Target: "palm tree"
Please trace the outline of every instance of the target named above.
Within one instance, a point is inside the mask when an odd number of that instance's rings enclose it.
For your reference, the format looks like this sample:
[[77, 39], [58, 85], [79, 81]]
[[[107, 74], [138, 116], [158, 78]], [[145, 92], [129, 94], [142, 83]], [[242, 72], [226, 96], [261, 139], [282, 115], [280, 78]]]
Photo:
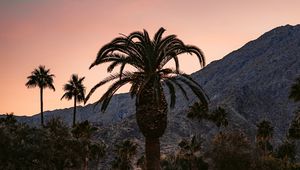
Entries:
[[85, 88], [82, 82], [85, 78], [86, 77], [79, 78], [78, 75], [74, 74], [73, 74], [67, 84], [64, 85], [63, 89], [65, 92], [61, 99], [66, 98], [67, 100], [71, 100], [74, 96], [74, 104], [73, 121], [73, 126], [75, 126], [76, 120], [76, 104], [84, 101], [85, 95]]
[[50, 69], [46, 69], [45, 66], [40, 65], [40, 66], [33, 71], [32, 71], [31, 75], [27, 77], [28, 81], [25, 85], [28, 87], [26, 88], [32, 88], [38, 86], [40, 89], [40, 96], [41, 114], [41, 125], [44, 126], [43, 109], [43, 89], [47, 88], [47, 87], [55, 91], [55, 88], [53, 84], [53, 79], [54, 75], [52, 74], [50, 74]]
[[191, 106], [189, 106], [189, 109], [187, 113], [187, 117], [191, 119], [197, 119], [199, 121], [205, 120], [209, 120], [210, 117], [208, 107], [207, 107], [201, 103], [200, 102], [196, 102]]
[[228, 118], [227, 120], [228, 114], [225, 109], [221, 107], [218, 107], [214, 110], [213, 110], [211, 115], [210, 116], [209, 120], [215, 123], [218, 128], [219, 128], [220, 130], [221, 126], [227, 127], [228, 125]]
[[223, 107], [218, 107], [215, 109], [211, 111], [208, 110], [207, 106], [204, 105], [204, 104], [197, 102], [190, 106], [187, 115], [188, 118], [192, 119], [196, 119], [199, 121], [205, 120], [209, 121], [213, 123], [217, 126], [220, 131], [220, 129], [222, 126], [227, 127], [228, 125], [228, 121], [227, 116], [228, 118], [228, 114], [226, 111]]
[[116, 150], [117, 156], [113, 162], [112, 163], [112, 168], [115, 169], [128, 170], [133, 169], [132, 166], [132, 160], [133, 156], [137, 153], [137, 144], [134, 142], [130, 140], [125, 140], [119, 144], [116, 145]]
[[[168, 107], [163, 88], [167, 87], [170, 94], [170, 107], [173, 108], [176, 101], [176, 89], [180, 90], [187, 100], [188, 98], [187, 93], [183, 87], [189, 87], [196, 96], [207, 106], [208, 99], [200, 85], [188, 75], [181, 72], [179, 66], [178, 55], [186, 53], [191, 54], [195, 54], [198, 58], [201, 66], [205, 66], [205, 61], [204, 56], [200, 49], [195, 46], [190, 45], [186, 45], [173, 34], [162, 38], [165, 28], [160, 28], [151, 41], [147, 31], [139, 32], [134, 32], [126, 36], [121, 36], [116, 38], [101, 48], [97, 55], [96, 60], [91, 64], [90, 68], [104, 63], [111, 62], [106, 71], [112, 72], [116, 66], [120, 66], [119, 73], [113, 74], [101, 81], [92, 88], [85, 101], [87, 101], [96, 89], [109, 82], [116, 80], [96, 103], [102, 103], [101, 110], [105, 111], [112, 97], [119, 88], [127, 83], [131, 84], [130, 93], [132, 97], [135, 97], [136, 102], [136, 119], [140, 130], [145, 137], [145, 143], [146, 165], [147, 169], [160, 169], [160, 143], [159, 138], [164, 134], [167, 124], [167, 119]], [[174, 60], [175, 64], [175, 69], [166, 68], [164, 67], [170, 60]], [[134, 67], [129, 71], [124, 71], [127, 65]]]
[[270, 152], [273, 148], [270, 142], [270, 140], [273, 136], [273, 132], [274, 130], [271, 124], [271, 122], [264, 120], [263, 120], [257, 124], [257, 131], [256, 140], [258, 145], [263, 152], [263, 156], [266, 156], [269, 150]]
[[180, 149], [178, 154], [176, 157], [176, 161], [178, 165], [178, 167], [180, 167], [183, 169], [193, 170], [196, 169], [208, 169], [207, 164], [208, 163], [203, 162], [201, 155], [200, 157], [200, 153], [202, 146], [202, 139], [198, 137], [194, 136], [192, 136], [192, 138], [190, 140], [184, 139], [178, 144], [179, 148]]
[[93, 159], [103, 157], [105, 153], [105, 147], [104, 143], [100, 142], [93, 142], [92, 138], [93, 134], [97, 131], [97, 128], [93, 126], [90, 122], [86, 120], [86, 121], [74, 125], [72, 131], [73, 138], [74, 136], [80, 144], [80, 151], [79, 151], [81, 158], [82, 156], [83, 164], [83, 169], [86, 170], [88, 169], [88, 164], [90, 159]]
[[289, 98], [294, 99], [295, 103], [296, 102], [300, 101], [300, 78], [297, 78], [295, 83], [292, 85], [290, 93]]

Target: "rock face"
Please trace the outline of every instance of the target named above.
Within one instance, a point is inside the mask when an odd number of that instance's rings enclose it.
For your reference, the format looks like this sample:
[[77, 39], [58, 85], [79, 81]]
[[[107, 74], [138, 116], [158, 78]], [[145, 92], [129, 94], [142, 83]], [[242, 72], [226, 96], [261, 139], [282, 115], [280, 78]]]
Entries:
[[[229, 54], [219, 61], [214, 61], [203, 69], [192, 74], [193, 78], [202, 85], [210, 98], [212, 106], [222, 105], [229, 113], [229, 120], [230, 128], [240, 127], [250, 134], [254, 134], [257, 122], [263, 119], [270, 120], [273, 124], [275, 132], [274, 137], [279, 140], [283, 138], [286, 132], [293, 115], [296, 105], [293, 101], [288, 99], [288, 96], [291, 85], [296, 78], [300, 76], [300, 25], [293, 26], [288, 25], [276, 28], [264, 34], [257, 39], [248, 43], [241, 48]], [[142, 141], [142, 137], [139, 132], [136, 124], [134, 115], [135, 109], [134, 100], [131, 100], [129, 94], [119, 94], [114, 96], [106, 112], [102, 114], [99, 111], [99, 106], [89, 105], [78, 108], [77, 121], [88, 120], [100, 126], [98, 137], [108, 141], [111, 144], [126, 138], [135, 138], [138, 142]], [[187, 101], [178, 92], [177, 97], [176, 109], [170, 110], [168, 119], [170, 119], [166, 133], [162, 139], [162, 150], [167, 152], [171, 148], [183, 137], [187, 137], [192, 134], [199, 133], [209, 136], [217, 131], [216, 127], [207, 123], [201, 124], [192, 121], [186, 118], [187, 107], [195, 102], [195, 97], [191, 97], [191, 100]], [[45, 119], [55, 116], [60, 116], [71, 125], [72, 117], [72, 108], [45, 112]], [[20, 120], [32, 124], [38, 124], [40, 120], [39, 114], [31, 117], [20, 118]]]
[[216, 104], [223, 104], [229, 107], [233, 111], [251, 124], [255, 125], [259, 120], [264, 119], [271, 120], [275, 129], [275, 136], [280, 137], [285, 134], [295, 109], [295, 104], [292, 100], [288, 99], [290, 88], [295, 79], [300, 76], [300, 25], [294, 26], [287, 25], [273, 29], [273, 30], [264, 34], [257, 39], [248, 43], [241, 48], [227, 55], [223, 59], [212, 63], [202, 70], [193, 74], [194, 78], [200, 82], [204, 87], [206, 91], [211, 98], [212, 102]]

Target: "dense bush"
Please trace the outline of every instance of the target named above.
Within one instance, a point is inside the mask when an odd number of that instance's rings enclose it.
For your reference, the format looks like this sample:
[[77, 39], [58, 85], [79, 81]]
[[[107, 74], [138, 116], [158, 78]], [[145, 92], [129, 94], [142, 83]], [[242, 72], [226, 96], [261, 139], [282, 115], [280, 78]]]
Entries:
[[212, 144], [212, 148], [210, 154], [210, 156], [213, 162], [215, 169], [220, 170], [244, 170], [251, 169], [252, 153], [252, 147], [249, 141], [245, 135], [243, 133], [239, 132], [231, 132], [229, 133], [221, 133], [217, 134], [213, 140]]
[[22, 170], [49, 169], [57, 170], [70, 169], [80, 169], [85, 166], [87, 166], [88, 159], [94, 159], [103, 156], [105, 146], [103, 144], [87, 138], [74, 138], [69, 127], [67, 127], [60, 119], [52, 119], [46, 124], [44, 128], [40, 128], [30, 127], [25, 124], [21, 124], [17, 122], [13, 115], [8, 115], [5, 117], [0, 119], [0, 169], [10, 170], [14, 170], [18, 169]]

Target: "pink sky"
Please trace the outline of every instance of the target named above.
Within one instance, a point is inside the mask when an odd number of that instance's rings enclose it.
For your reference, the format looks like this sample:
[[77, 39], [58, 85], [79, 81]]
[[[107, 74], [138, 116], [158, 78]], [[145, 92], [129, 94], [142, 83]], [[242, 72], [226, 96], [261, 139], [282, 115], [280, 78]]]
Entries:
[[[44, 65], [51, 69], [51, 73], [55, 74], [54, 84], [57, 90], [54, 92], [47, 89], [44, 96], [44, 110], [52, 110], [62, 108], [72, 107], [73, 101], [59, 100], [63, 94], [62, 87], [69, 79], [71, 74], [76, 73], [80, 76], [86, 76], [85, 82], [88, 91], [96, 83], [108, 75], [104, 66], [99, 66], [89, 70], [88, 68], [100, 48], [121, 33], [127, 34], [133, 31], [145, 29], [149, 31], [151, 35], [157, 31], [159, 27], [163, 27], [167, 30], [165, 34], [175, 34], [187, 44], [196, 45], [204, 51], [207, 63], [220, 59], [230, 52], [237, 49], [249, 41], [254, 39], [275, 27], [288, 24], [300, 24], [300, 0], [253, 0], [249, 1], [233, 0], [206, 0], [183, 1], [179, 0], [154, 0], [150, 1], [142, 0], [90, 0], [86, 1], [80, 0], [1, 0], [0, 5], [0, 73], [1, 86], [0, 91], [0, 113], [8, 113], [13, 112], [17, 115], [31, 115], [39, 113], [40, 108], [39, 101], [39, 92], [38, 88], [30, 89], [25, 88], [26, 78], [37, 65]], [[188, 74], [199, 70], [196, 57], [183, 56], [181, 60], [182, 69]], [[102, 87], [90, 100], [89, 103], [95, 102], [106, 88]], [[126, 88], [122, 88], [120, 92], [126, 92]]]

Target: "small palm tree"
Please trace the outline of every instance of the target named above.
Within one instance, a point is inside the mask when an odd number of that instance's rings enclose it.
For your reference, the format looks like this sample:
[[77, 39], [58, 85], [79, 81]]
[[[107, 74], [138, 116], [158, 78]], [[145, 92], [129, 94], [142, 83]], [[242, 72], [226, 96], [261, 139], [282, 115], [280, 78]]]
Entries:
[[72, 131], [71, 131], [73, 136], [77, 139], [80, 144], [80, 156], [82, 157], [83, 163], [83, 169], [86, 170], [88, 169], [88, 164], [90, 159], [94, 159], [96, 158], [98, 159], [104, 156], [105, 152], [105, 147], [104, 143], [100, 142], [93, 142], [92, 138], [93, 134], [97, 131], [97, 128], [93, 126], [90, 122], [86, 120], [86, 121], [79, 123], [74, 126], [73, 127]]
[[74, 137], [78, 139], [78, 138], [91, 139], [93, 134], [97, 131], [97, 128], [93, 126], [90, 122], [86, 120], [86, 121], [80, 123], [73, 127], [72, 131], [71, 131]]
[[223, 125], [223, 127], [227, 127], [228, 125], [228, 121], [227, 116], [228, 118], [228, 113], [225, 109], [221, 107], [218, 107], [214, 110], [213, 110], [209, 118], [210, 121], [214, 122], [216, 126], [220, 129]]
[[210, 117], [208, 107], [199, 102], [195, 102], [192, 106], [189, 106], [189, 109], [187, 113], [187, 117], [191, 119], [197, 119], [199, 121], [205, 120], [209, 120]]
[[63, 89], [65, 92], [61, 99], [65, 98], [68, 100], [72, 100], [70, 99], [74, 98], [74, 104], [73, 121], [73, 126], [75, 126], [76, 120], [76, 111], [77, 103], [83, 102], [85, 97], [85, 88], [83, 84], [82, 83], [85, 78], [86, 77], [79, 78], [78, 75], [74, 74], [73, 74], [67, 84], [64, 85]]
[[50, 74], [50, 69], [46, 69], [45, 66], [40, 66], [32, 72], [30, 76], [27, 77], [28, 81], [25, 85], [28, 87], [26, 88], [32, 88], [38, 86], [40, 89], [40, 98], [41, 116], [41, 125], [44, 126], [43, 107], [43, 89], [48, 88], [53, 89], [51, 90], [55, 91], [55, 88], [53, 84], [53, 79], [54, 75], [52, 74]]
[[133, 169], [132, 166], [132, 159], [135, 154], [136, 154], [137, 150], [137, 144], [134, 142], [130, 140], [125, 140], [119, 144], [116, 145], [116, 150], [117, 156], [113, 162], [112, 163], [112, 168], [115, 169], [128, 170]]
[[198, 137], [194, 136], [192, 136], [191, 140], [183, 139], [178, 145], [180, 150], [176, 157], [176, 161], [177, 165], [183, 169], [191, 170], [198, 169], [208, 169], [207, 164], [202, 159], [202, 155], [201, 157], [200, 153], [202, 146], [202, 139]]
[[294, 99], [295, 103], [296, 102], [300, 101], [300, 78], [297, 78], [295, 83], [292, 85], [290, 93], [289, 98]]
[[199, 121], [206, 120], [211, 122], [215, 124], [219, 129], [220, 131], [221, 126], [226, 127], [228, 126], [228, 118], [227, 120], [228, 114], [225, 109], [221, 107], [217, 107], [217, 108], [211, 111], [209, 111], [208, 106], [207, 108], [204, 104], [197, 102], [190, 106], [187, 115], [188, 118], [192, 119], [196, 119]]
[[263, 152], [263, 155], [266, 156], [268, 152], [272, 150], [273, 148], [270, 142], [270, 140], [273, 136], [273, 128], [270, 121], [263, 120], [257, 124], [257, 133], [256, 138], [257, 144]]
[[[136, 119], [140, 130], [145, 137], [146, 161], [146, 165], [147, 169], [160, 169], [160, 142], [159, 138], [163, 135], [167, 126], [167, 119], [168, 107], [165, 95], [162, 88], [167, 87], [170, 94], [170, 107], [173, 108], [176, 100], [176, 89], [180, 90], [184, 96], [188, 99], [187, 93], [183, 87], [189, 87], [192, 91], [201, 101], [205, 105], [207, 105], [208, 99], [200, 85], [188, 75], [181, 72], [179, 68], [178, 56], [185, 53], [194, 54], [198, 57], [201, 66], [205, 66], [204, 56], [199, 48], [190, 45], [186, 45], [173, 34], [162, 38], [165, 28], [160, 28], [151, 41], [147, 31], [141, 32], [134, 32], [127, 36], [118, 37], [111, 42], [101, 48], [95, 61], [91, 64], [90, 68], [104, 63], [111, 62], [106, 71], [112, 72], [116, 66], [120, 66], [120, 70], [118, 74], [113, 74], [101, 81], [93, 87], [85, 99], [86, 102], [96, 89], [109, 82], [116, 80], [97, 102], [102, 104], [101, 110], [105, 111], [112, 97], [119, 88], [128, 83], [131, 84], [130, 92], [132, 97], [135, 97], [136, 102]], [[175, 64], [175, 69], [165, 68], [165, 66], [170, 60], [174, 60]], [[124, 71], [126, 65], [132, 66], [135, 70]]]

